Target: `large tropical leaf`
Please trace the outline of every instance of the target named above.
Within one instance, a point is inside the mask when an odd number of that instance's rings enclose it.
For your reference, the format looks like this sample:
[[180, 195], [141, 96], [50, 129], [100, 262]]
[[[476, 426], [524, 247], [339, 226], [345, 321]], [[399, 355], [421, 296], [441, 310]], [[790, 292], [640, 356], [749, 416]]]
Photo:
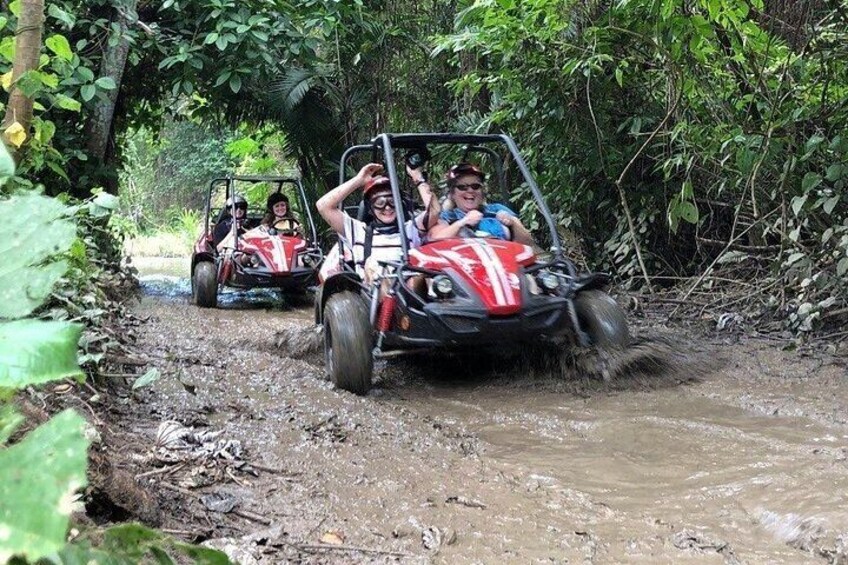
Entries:
[[73, 223], [65, 217], [68, 209], [55, 199], [33, 194], [29, 194], [0, 201], [0, 318], [15, 319], [29, 315], [48, 296], [57, 280], [63, 275], [67, 268], [64, 261], [51, 262], [51, 257], [68, 250], [76, 236], [76, 229]]
[[14, 555], [24, 556], [31, 562], [59, 551], [64, 545], [74, 493], [86, 484], [86, 452], [88, 443], [83, 435], [84, 420], [71, 410], [66, 410], [28, 434], [23, 440], [10, 447], [0, 450], [0, 562], [5, 563]]
[[32, 320], [20, 320], [0, 324], [0, 388], [20, 389], [30, 385], [82, 374], [77, 363], [77, 346], [81, 331], [81, 326], [64, 322]]

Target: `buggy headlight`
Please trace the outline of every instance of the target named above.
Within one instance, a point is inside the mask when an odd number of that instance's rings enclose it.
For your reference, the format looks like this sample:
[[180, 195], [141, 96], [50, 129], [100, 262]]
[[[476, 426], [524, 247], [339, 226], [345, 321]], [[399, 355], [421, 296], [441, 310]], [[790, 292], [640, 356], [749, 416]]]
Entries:
[[537, 278], [540, 284], [546, 291], [553, 292], [559, 288], [559, 278], [556, 274], [552, 272], [547, 270], [543, 270], [538, 274]]
[[256, 254], [252, 254], [249, 258], [248, 262], [250, 266], [254, 268], [258, 268], [262, 263], [260, 257]]
[[448, 276], [442, 275], [438, 275], [433, 278], [433, 289], [438, 297], [445, 298], [449, 296], [453, 293], [454, 285], [452, 280]]

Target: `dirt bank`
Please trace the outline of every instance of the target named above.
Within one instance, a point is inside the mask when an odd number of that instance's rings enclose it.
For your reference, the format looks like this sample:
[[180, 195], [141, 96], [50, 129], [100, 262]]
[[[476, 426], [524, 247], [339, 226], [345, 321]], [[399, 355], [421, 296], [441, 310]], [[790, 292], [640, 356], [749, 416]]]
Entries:
[[379, 368], [378, 388], [366, 398], [338, 392], [325, 380], [317, 355], [279, 347], [281, 336], [311, 336], [309, 308], [273, 308], [261, 298], [224, 301], [224, 309], [200, 310], [178, 295], [145, 297], [136, 311], [149, 321], [140, 328], [137, 348], [163, 376], [151, 386], [132, 393], [114, 407], [103, 452], [155, 502], [139, 503], [167, 529], [187, 539], [233, 538], [244, 562], [427, 562], [444, 563], [623, 562], [827, 563], [844, 558], [842, 534], [848, 531], [846, 441], [848, 437], [848, 394], [844, 357], [802, 356], [765, 341], [699, 343], [674, 374], [623, 375], [610, 386], [560, 369], [541, 374], [522, 364], [465, 360], [392, 362]]

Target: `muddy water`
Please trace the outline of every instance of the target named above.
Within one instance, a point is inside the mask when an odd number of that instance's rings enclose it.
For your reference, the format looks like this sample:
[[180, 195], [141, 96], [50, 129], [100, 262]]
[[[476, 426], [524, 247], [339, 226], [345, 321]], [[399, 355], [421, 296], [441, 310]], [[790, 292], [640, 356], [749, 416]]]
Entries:
[[726, 374], [720, 382], [712, 379], [686, 388], [599, 395], [583, 400], [548, 394], [521, 394], [488, 388], [472, 391], [431, 390], [412, 400], [433, 417], [459, 420], [487, 445], [486, 456], [501, 463], [516, 475], [537, 478], [539, 489], [548, 492], [549, 504], [566, 506], [566, 492], [577, 491], [610, 511], [608, 518], [587, 529], [606, 541], [610, 559], [654, 556], [663, 544], [657, 539], [631, 544], [652, 530], [654, 535], [692, 530], [696, 542], [672, 538], [673, 543], [752, 562], [797, 561], [805, 559], [795, 548], [834, 546], [837, 537], [848, 530], [848, 467], [843, 449], [848, 444], [845, 426], [818, 422], [805, 418], [765, 415], [740, 408], [732, 398], [751, 394], [750, 386], [730, 385]]
[[[319, 355], [289, 358], [277, 348], [281, 327], [314, 338], [309, 308], [281, 307], [269, 299], [253, 310], [237, 305], [251, 296], [235, 296], [220, 309], [206, 311], [189, 305], [178, 274], [142, 303], [141, 309], [153, 317], [145, 340], [152, 351], [164, 350], [163, 378], [147, 400], [152, 414], [207, 415], [209, 423], [244, 442], [252, 458], [268, 466], [287, 469], [298, 477], [287, 482], [263, 475], [236, 490], [247, 506], [285, 529], [286, 542], [317, 543], [324, 532], [338, 532], [349, 546], [373, 549], [372, 553], [341, 552], [311, 553], [282, 544], [278, 552], [254, 552], [264, 562], [294, 561], [344, 563], [396, 560], [439, 563], [630, 562], [653, 563], [826, 563], [845, 559], [842, 535], [848, 533], [848, 394], [845, 365], [838, 357], [801, 357], [768, 343], [710, 344], [708, 354], [697, 361], [698, 380], [679, 385], [655, 375], [665, 385], [646, 389], [644, 375], [629, 386], [628, 375], [619, 376], [618, 390], [569, 386], [561, 375], [530, 374], [521, 368], [476, 367], [450, 359], [435, 373], [431, 366], [392, 362], [380, 366], [375, 394], [362, 398], [336, 391], [323, 378]], [[257, 524], [226, 518], [221, 533], [256, 531]], [[187, 379], [198, 389], [189, 395], [183, 389]], [[202, 327], [206, 340], [194, 339]]]

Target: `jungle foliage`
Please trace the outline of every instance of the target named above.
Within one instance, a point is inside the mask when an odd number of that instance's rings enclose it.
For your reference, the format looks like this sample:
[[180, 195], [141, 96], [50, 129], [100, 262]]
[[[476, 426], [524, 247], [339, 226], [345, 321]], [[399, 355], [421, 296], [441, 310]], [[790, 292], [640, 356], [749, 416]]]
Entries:
[[[652, 287], [671, 277], [709, 275], [719, 269], [737, 279], [766, 281], [774, 291], [761, 307], [795, 318], [793, 325], [806, 328], [798, 312], [842, 311], [847, 300], [838, 283], [848, 271], [845, 191], [848, 9], [845, 0], [796, 3], [785, 0], [458, 0], [454, 2], [238, 2], [227, 0], [147, 2], [142, 0], [48, 1], [40, 67], [22, 77], [3, 76], [36, 99], [31, 131], [6, 130], [6, 138], [23, 142], [20, 184], [45, 184], [83, 196], [98, 183], [114, 192], [117, 165], [137, 163], [131, 141], [138, 130], [175, 138], [182, 132], [264, 127], [280, 131], [310, 186], [320, 193], [335, 182], [335, 162], [342, 148], [381, 131], [428, 130], [504, 131], [517, 138], [562, 224], [583, 237], [593, 265], [613, 270], [625, 279]], [[0, 22], [0, 74], [11, 68], [18, 0]], [[208, 172], [172, 145], [174, 163], [161, 168]], [[114, 102], [102, 160], [97, 137], [110, 99]], [[201, 141], [214, 146], [216, 133]], [[162, 173], [165, 182], [183, 180]]]

